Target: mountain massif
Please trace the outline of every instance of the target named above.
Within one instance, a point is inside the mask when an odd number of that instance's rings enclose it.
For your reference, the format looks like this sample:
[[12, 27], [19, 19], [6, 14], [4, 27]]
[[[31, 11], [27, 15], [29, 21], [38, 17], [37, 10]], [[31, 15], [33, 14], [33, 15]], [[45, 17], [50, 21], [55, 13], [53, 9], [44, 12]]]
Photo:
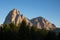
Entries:
[[57, 27], [53, 24], [49, 22], [49, 21], [42, 17], [37, 17], [29, 20], [28, 18], [23, 15], [21, 15], [20, 11], [16, 9], [14, 9], [10, 11], [6, 17], [5, 20], [3, 24], [7, 24], [14, 23], [17, 27], [18, 25], [18, 24], [22, 22], [24, 20], [26, 20], [27, 25], [32, 26], [34, 26], [38, 28], [39, 29], [46, 28], [48, 30], [52, 29], [52, 30], [56, 28]]

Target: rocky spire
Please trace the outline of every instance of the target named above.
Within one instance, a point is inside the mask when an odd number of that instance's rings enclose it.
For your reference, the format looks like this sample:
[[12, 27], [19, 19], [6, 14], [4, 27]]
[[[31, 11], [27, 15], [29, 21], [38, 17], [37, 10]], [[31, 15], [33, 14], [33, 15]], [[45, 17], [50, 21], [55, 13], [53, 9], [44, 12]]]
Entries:
[[19, 15], [20, 17], [20, 12], [16, 9], [14, 7], [14, 9], [10, 11], [6, 17], [6, 18], [4, 22], [4, 24], [12, 23], [16, 24], [16, 21], [18, 17], [20, 19]]

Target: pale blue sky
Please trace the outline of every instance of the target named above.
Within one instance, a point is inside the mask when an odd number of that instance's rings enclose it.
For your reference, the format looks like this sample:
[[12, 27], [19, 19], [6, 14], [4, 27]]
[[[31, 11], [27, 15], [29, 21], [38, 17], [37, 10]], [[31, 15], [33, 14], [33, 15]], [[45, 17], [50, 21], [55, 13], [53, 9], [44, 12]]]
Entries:
[[52, 23], [53, 23], [58, 27], [60, 27], [60, 0], [0, 0], [0, 24], [2, 24], [4, 22], [5, 18], [9, 12], [11, 10], [15, 8], [19, 10], [21, 13], [22, 14], [30, 19], [34, 18], [35, 17], [41, 16], [45, 18]]

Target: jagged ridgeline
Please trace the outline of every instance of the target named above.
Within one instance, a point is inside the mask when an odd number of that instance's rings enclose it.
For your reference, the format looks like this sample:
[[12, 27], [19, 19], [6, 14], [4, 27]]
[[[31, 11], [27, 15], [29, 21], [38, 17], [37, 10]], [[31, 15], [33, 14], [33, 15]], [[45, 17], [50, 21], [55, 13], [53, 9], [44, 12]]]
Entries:
[[26, 20], [26, 24], [30, 26], [34, 26], [39, 29], [46, 28], [44, 29], [50, 30], [51, 29], [52, 30], [56, 28], [57, 27], [53, 24], [47, 21], [45, 18], [41, 17], [37, 17], [30, 20], [26, 17], [23, 15], [21, 15], [20, 11], [16, 9], [12, 9], [14, 10], [11, 10], [8, 14], [5, 19], [4, 24], [8, 24], [12, 23], [16, 25], [17, 27], [20, 22], [21, 24], [23, 20]]

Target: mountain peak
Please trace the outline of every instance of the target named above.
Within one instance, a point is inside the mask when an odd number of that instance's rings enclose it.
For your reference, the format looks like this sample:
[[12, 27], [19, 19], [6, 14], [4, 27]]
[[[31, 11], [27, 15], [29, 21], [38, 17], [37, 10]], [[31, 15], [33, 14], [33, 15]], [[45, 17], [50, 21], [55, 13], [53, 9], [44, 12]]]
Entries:
[[32, 25], [35, 26], [40, 29], [41, 28], [45, 28], [49, 30], [50, 29], [54, 29], [55, 27], [55, 25], [51, 23], [47, 20], [41, 16], [34, 18], [30, 20], [26, 17], [20, 14], [19, 10], [18, 10], [15, 8], [9, 12], [5, 19], [4, 24], [8, 24], [13, 23], [18, 26], [19, 22], [20, 23], [25, 19], [27, 23], [27, 25], [32, 26]]
[[47, 30], [52, 29], [52, 31], [55, 27], [55, 25], [51, 23], [47, 20], [44, 18], [40, 16], [35, 18], [34, 18], [31, 20], [30, 20], [33, 24], [33, 25], [38, 27], [36, 28], [46, 28]]
[[4, 20], [4, 24], [15, 23], [13, 24], [17, 23], [15, 21], [19, 18], [20, 19], [19, 15], [20, 17], [20, 14], [19, 9], [18, 11], [15, 7], [14, 9], [10, 11], [6, 17], [5, 22]]
[[44, 18], [42, 16], [38, 16], [40, 17], [36, 17], [39, 18]]
[[15, 8], [9, 12], [5, 19], [4, 24], [8, 24], [12, 23], [16, 25], [17, 27], [19, 23], [21, 23], [25, 18], [27, 23], [27, 24], [31, 24], [32, 26], [32, 24], [28, 19], [28, 18], [20, 14], [19, 10], [18, 10]]
[[12, 11], [12, 13], [19, 14], [20, 13], [18, 9], [14, 8]]

